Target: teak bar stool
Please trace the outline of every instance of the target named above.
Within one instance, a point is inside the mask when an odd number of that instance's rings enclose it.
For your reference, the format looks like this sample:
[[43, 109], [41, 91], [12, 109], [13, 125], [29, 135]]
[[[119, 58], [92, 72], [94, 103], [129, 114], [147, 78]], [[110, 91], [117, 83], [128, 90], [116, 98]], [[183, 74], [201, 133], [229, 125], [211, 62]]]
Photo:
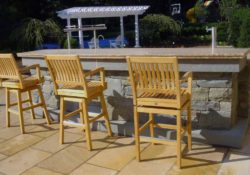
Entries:
[[[21, 131], [24, 135], [25, 131], [24, 126], [23, 112], [27, 110], [31, 111], [32, 118], [35, 119], [34, 108], [42, 106], [48, 125], [50, 121], [48, 113], [43, 95], [41, 89], [40, 85], [43, 81], [43, 77], [41, 77], [40, 66], [36, 64], [20, 69], [18, 69], [16, 62], [12, 54], [0, 54], [0, 87], [4, 87], [6, 90], [6, 126], [10, 128], [10, 113], [18, 115], [20, 123]], [[41, 100], [41, 102], [37, 104], [33, 104], [32, 97], [32, 91], [37, 89]], [[22, 73], [26, 72], [31, 69], [36, 69], [36, 76], [32, 76], [22, 75]], [[13, 103], [10, 102], [10, 93], [16, 93], [17, 97], [17, 102]], [[28, 98], [25, 100], [22, 99], [22, 93], [27, 92]], [[18, 107], [18, 111], [10, 108], [17, 105]], [[29, 103], [29, 107], [23, 107], [23, 103]]]
[[[98, 118], [104, 117], [107, 130], [108, 130], [108, 135], [112, 137], [112, 133], [103, 92], [106, 89], [107, 85], [105, 81], [104, 69], [101, 67], [91, 71], [85, 73], [83, 70], [78, 56], [70, 55], [63, 56], [57, 55], [49, 55], [45, 57], [45, 59], [51, 76], [54, 83], [55, 94], [60, 96], [60, 143], [63, 144], [64, 140], [64, 125], [79, 127], [85, 131], [86, 135], [87, 146], [88, 150], [92, 150], [92, 146], [90, 130], [90, 123], [95, 122]], [[92, 118], [89, 117], [88, 110], [88, 103], [94, 99], [99, 97], [100, 99], [102, 109], [102, 113]], [[76, 110], [65, 115], [65, 108], [64, 101], [79, 102], [79, 109]], [[78, 114], [79, 112], [80, 114], [81, 123], [75, 123], [64, 120], [67, 119]], [[96, 74], [100, 74], [100, 81], [91, 81], [87, 79]]]
[[[163, 144], [171, 144], [176, 143], [177, 147], [177, 166], [181, 169], [181, 142], [183, 134], [187, 131], [188, 135], [188, 148], [190, 151], [192, 146], [191, 129], [191, 102], [192, 80], [192, 73], [188, 72], [184, 75], [182, 80], [179, 80], [178, 62], [176, 57], [127, 57], [128, 68], [133, 92], [134, 116], [135, 137], [136, 147], [136, 157], [139, 162], [140, 160], [140, 142], [147, 142]], [[154, 138], [154, 127], [177, 130], [177, 137], [176, 142]], [[155, 123], [153, 114], [164, 114], [176, 116], [176, 125]], [[139, 124], [139, 113], [149, 113], [149, 120], [145, 124], [140, 127]], [[187, 109], [187, 123], [186, 127], [182, 127], [181, 116], [181, 112], [185, 109]], [[140, 137], [140, 133], [148, 127], [150, 128], [150, 137]], [[181, 88], [180, 85], [183, 82], [187, 82], [188, 86], [187, 88]]]

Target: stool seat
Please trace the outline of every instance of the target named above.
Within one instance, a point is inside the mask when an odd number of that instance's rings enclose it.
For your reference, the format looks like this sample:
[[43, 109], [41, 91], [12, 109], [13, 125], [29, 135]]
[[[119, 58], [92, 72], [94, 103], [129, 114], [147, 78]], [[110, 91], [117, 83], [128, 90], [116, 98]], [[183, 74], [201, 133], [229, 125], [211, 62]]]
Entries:
[[[58, 88], [57, 93], [58, 91], [58, 95], [74, 97], [78, 97], [87, 98], [87, 96], [83, 86], [77, 85], [72, 85], [69, 84], [65, 85], [61, 86], [63, 87]], [[88, 95], [91, 96], [97, 93], [101, 93], [102, 92], [106, 89], [107, 85], [106, 81], [104, 84], [104, 86], [100, 83], [102, 82], [94, 81], [90, 81], [88, 82], [87, 83], [87, 87]]]
[[[136, 98], [137, 102], [138, 105], [147, 106], [164, 107], [173, 108], [177, 108], [176, 96], [176, 92], [173, 90], [164, 90], [160, 91], [156, 91], [158, 92], [152, 91], [148, 91], [139, 93], [137, 99]], [[190, 98], [190, 94], [188, 93], [186, 89], [181, 89], [180, 97], [181, 105], [182, 106], [188, 102]]]
[[[29, 87], [34, 86], [40, 83], [39, 79], [38, 78], [33, 76], [29, 77], [25, 76], [27, 77], [25, 77], [22, 79], [23, 87], [24, 89]], [[2, 87], [11, 88], [21, 88], [21, 86], [19, 80], [12, 80], [8, 79], [10, 80], [3, 80], [2, 83]]]

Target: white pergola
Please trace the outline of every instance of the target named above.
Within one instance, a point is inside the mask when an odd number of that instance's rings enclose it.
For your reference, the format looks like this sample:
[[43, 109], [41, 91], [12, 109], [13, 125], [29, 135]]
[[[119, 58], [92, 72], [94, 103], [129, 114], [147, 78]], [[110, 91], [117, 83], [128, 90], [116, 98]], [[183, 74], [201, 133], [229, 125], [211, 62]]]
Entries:
[[[138, 16], [143, 14], [149, 7], [150, 6], [104, 6], [102, 7], [76, 7], [70, 8], [60, 11], [57, 12], [58, 16], [63, 19], [67, 19], [67, 26], [71, 26], [71, 19], [78, 19], [78, 25], [79, 31], [78, 29], [79, 37], [79, 44], [82, 49], [83, 47], [83, 31], [79, 29], [83, 28], [82, 27], [82, 19], [85, 18], [100, 18], [115, 17], [119, 17], [120, 19], [120, 33], [122, 42], [125, 42], [124, 41], [124, 29], [123, 18], [130, 15], [134, 15], [135, 17], [135, 47], [140, 47], [139, 40], [139, 27]], [[124, 45], [123, 43], [121, 44]]]

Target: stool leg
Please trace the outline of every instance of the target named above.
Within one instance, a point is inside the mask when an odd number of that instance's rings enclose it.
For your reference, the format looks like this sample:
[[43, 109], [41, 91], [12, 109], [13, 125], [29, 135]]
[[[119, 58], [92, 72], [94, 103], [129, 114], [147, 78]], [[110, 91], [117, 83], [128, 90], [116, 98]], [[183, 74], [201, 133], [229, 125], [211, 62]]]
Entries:
[[188, 110], [187, 113], [188, 117], [187, 115], [187, 125], [188, 139], [188, 150], [190, 151], [192, 148], [192, 123], [191, 119], [192, 121], [191, 116], [191, 102], [190, 102], [187, 109]]
[[150, 136], [153, 137], [154, 137], [154, 118], [152, 113], [149, 113], [149, 120], [153, 121], [150, 123]]
[[42, 91], [40, 86], [38, 86], [38, 89], [37, 87], [39, 95], [41, 100], [42, 106], [44, 113], [47, 123], [48, 124], [52, 123], [50, 121], [50, 120], [48, 112], [44, 98]]
[[[84, 124], [84, 116], [82, 106], [82, 102], [79, 102], [79, 111], [81, 108], [80, 117], [81, 123]], [[85, 128], [81, 131], [85, 132]]]
[[8, 111], [10, 104], [10, 92], [8, 88], [5, 88], [6, 92], [6, 127], [10, 127], [10, 112]]
[[104, 113], [105, 124], [108, 131], [108, 135], [111, 136], [113, 135], [112, 132], [109, 119], [107, 110], [106, 103], [104, 97], [103, 93], [102, 95], [101, 93], [100, 99], [103, 113]]
[[139, 116], [137, 111], [137, 107], [135, 105], [134, 108], [134, 124], [135, 136], [136, 152], [136, 157], [137, 161], [140, 161], [141, 160], [140, 153], [140, 139], [139, 124]]
[[180, 168], [181, 168], [181, 155], [182, 157], [181, 152], [181, 113], [179, 109], [176, 116], [177, 124], [177, 149], [176, 147], [177, 151], [177, 167]]
[[25, 134], [24, 123], [23, 114], [22, 103], [22, 99], [21, 92], [18, 90], [16, 91], [17, 95], [18, 106], [19, 116], [19, 120], [22, 134]]
[[62, 144], [64, 143], [64, 124], [63, 126], [64, 118], [64, 110], [65, 112], [64, 108], [65, 104], [64, 106], [64, 98], [62, 97], [60, 97], [60, 136], [59, 143]]
[[92, 149], [91, 135], [90, 130], [90, 125], [89, 121], [88, 112], [87, 100], [85, 99], [84, 98], [82, 105], [83, 112], [84, 116], [82, 117], [84, 117], [85, 129], [86, 137], [87, 147], [90, 152]]
[[[31, 90], [26, 91], [28, 92], [29, 104], [31, 106], [33, 106], [33, 102], [32, 97]], [[31, 108], [30, 110], [32, 118], [32, 119], [36, 119], [35, 118], [34, 108]]]

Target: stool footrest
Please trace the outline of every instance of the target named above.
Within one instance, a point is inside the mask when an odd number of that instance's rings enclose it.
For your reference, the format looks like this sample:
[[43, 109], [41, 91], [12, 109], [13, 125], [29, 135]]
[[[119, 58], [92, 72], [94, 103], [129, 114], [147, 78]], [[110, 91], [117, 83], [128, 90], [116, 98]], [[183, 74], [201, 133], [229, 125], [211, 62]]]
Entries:
[[39, 103], [25, 108], [23, 108], [23, 111], [28, 110], [41, 106], [43, 106], [43, 103]]
[[176, 145], [176, 141], [166, 140], [156, 138], [150, 137], [140, 137], [140, 142], [145, 142], [156, 143], [161, 144], [172, 145]]
[[[10, 107], [13, 106], [17, 105], [19, 103], [16, 102], [14, 103], [13, 103], [9, 105]], [[30, 100], [28, 99], [21, 102], [24, 103], [30, 102]]]
[[81, 123], [77, 123], [72, 121], [63, 121], [63, 125], [69, 126], [76, 127], [80, 128], [85, 129], [85, 125]]
[[19, 112], [13, 109], [8, 109], [8, 112], [18, 115], [19, 115]]
[[90, 123], [94, 122], [100, 118], [104, 116], [104, 114], [102, 113], [90, 119], [89, 120]]

